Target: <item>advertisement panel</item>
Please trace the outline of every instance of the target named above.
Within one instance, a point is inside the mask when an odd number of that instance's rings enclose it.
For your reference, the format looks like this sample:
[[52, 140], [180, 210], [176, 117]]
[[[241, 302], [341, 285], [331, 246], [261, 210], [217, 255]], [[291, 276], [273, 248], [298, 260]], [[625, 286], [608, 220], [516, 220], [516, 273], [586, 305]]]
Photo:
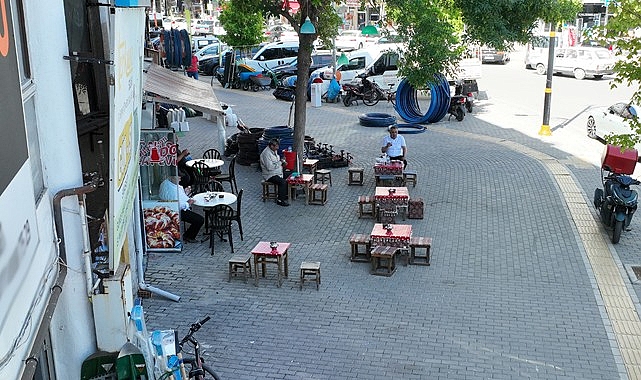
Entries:
[[138, 161], [140, 134], [142, 94], [142, 75], [144, 23], [144, 8], [115, 8], [112, 17], [111, 40], [113, 65], [111, 73], [113, 78], [110, 88], [110, 166], [109, 191], [110, 195], [109, 210], [109, 248], [110, 254], [109, 267], [113, 273], [120, 263], [120, 257], [126, 234], [132, 220], [133, 204], [137, 191], [138, 169]]
[[144, 222], [144, 226], [146, 247], [148, 251], [176, 251], [182, 248], [181, 234], [180, 211], [178, 199], [178, 189], [177, 185], [174, 197], [163, 195], [174, 200], [162, 199], [160, 192], [161, 184], [178, 174], [177, 163], [177, 146], [174, 132], [170, 130], [145, 130], [141, 132], [140, 151], [140, 181], [142, 205], [142, 218]]

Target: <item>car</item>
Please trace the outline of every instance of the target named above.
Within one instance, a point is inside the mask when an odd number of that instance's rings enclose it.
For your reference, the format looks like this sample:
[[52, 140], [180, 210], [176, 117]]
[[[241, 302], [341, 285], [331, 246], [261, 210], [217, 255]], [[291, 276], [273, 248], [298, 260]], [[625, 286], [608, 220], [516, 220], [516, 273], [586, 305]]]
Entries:
[[[309, 72], [310, 74], [315, 70], [319, 68], [328, 66], [333, 64], [333, 54], [330, 52], [317, 52], [311, 54], [312, 63], [310, 66]], [[277, 79], [282, 79], [290, 76], [297, 75], [297, 59], [288, 65], [277, 66], [272, 69]]]
[[247, 59], [242, 62], [257, 71], [263, 71], [278, 66], [290, 64], [298, 57], [299, 41], [280, 41], [278, 42], [273, 42], [263, 46], [253, 57], [252, 59]]
[[619, 102], [607, 107], [596, 107], [590, 110], [587, 122], [587, 136], [594, 139], [600, 139], [612, 134], [617, 135], [625, 135], [636, 134], [631, 128], [630, 122], [638, 117], [641, 110], [639, 106], [623, 102]]
[[[616, 62], [612, 52], [605, 48], [599, 47], [586, 47], [580, 46], [555, 49], [553, 72], [562, 74], [573, 75], [576, 79], [581, 80], [591, 75], [594, 79], [600, 79], [605, 75], [610, 75], [614, 73], [613, 68]], [[547, 71], [547, 54], [541, 54], [534, 57], [530, 56], [530, 62], [526, 61], [526, 66], [534, 67], [539, 75], [544, 75]]]
[[485, 46], [481, 48], [481, 57], [482, 63], [494, 63], [505, 64], [510, 61], [510, 57], [507, 51], [498, 50], [492, 47]]
[[360, 30], [343, 30], [335, 39], [335, 46], [337, 50], [342, 51], [348, 51], [357, 50], [377, 42], [379, 36], [367, 35], [363, 35]]
[[376, 44], [397, 44], [402, 43], [404, 42], [401, 36], [395, 33], [389, 33], [391, 34], [381, 36], [376, 42]]
[[216, 37], [210, 35], [208, 36], [197, 36], [192, 38], [191, 40], [192, 48], [192, 52], [196, 52], [204, 48], [213, 44], [220, 43], [220, 40]]
[[191, 31], [193, 35], [205, 35], [214, 33], [214, 26], [215, 20], [205, 20], [197, 19], [192, 22], [192, 26]]
[[221, 43], [218, 39], [210, 44], [203, 47], [198, 50], [193, 54], [199, 59], [199, 61], [203, 59], [208, 56], [219, 55], [222, 50], [226, 49], [227, 45], [223, 43]]
[[293, 27], [289, 25], [279, 24], [275, 25], [269, 27], [265, 29], [264, 34], [264, 38], [272, 42], [280, 41], [283, 34], [287, 36], [292, 36], [292, 33], [296, 35], [296, 41], [298, 40], [298, 36]]

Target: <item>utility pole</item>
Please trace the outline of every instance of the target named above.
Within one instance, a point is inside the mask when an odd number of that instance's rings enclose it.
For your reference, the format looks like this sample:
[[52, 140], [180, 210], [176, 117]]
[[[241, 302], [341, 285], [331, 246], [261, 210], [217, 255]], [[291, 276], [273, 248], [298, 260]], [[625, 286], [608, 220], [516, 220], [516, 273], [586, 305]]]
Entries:
[[549, 125], [551, 100], [554, 57], [555, 41], [555, 30], [556, 26], [550, 22], [549, 48], [548, 55], [547, 73], [544, 103], [543, 118], [543, 122], [538, 134], [544, 136], [551, 136], [551, 130]]

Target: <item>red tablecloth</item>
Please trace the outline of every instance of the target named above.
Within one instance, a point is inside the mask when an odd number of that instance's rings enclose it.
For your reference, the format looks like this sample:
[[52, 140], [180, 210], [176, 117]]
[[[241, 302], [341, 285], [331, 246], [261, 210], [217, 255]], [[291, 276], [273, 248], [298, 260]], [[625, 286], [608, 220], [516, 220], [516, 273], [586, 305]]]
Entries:
[[[378, 204], [384, 209], [388, 209], [393, 208], [396, 206], [407, 206], [409, 202], [409, 192], [407, 187], [376, 187], [375, 194], [375, 199]], [[391, 189], [396, 190], [392, 193], [389, 193]]]
[[251, 251], [252, 254], [257, 255], [255, 254], [262, 255], [275, 255], [273, 256], [281, 255], [287, 251], [291, 244], [292, 243], [288, 243], [278, 242], [278, 246], [275, 251], [270, 247], [270, 242], [259, 242]]
[[311, 174], [303, 174], [293, 178], [290, 176], [285, 180], [290, 184], [301, 184], [299, 185], [309, 184], [313, 179], [313, 175]]
[[384, 164], [378, 163], [374, 166], [374, 173], [378, 175], [402, 175], [403, 169], [403, 161], [393, 161], [388, 164]]
[[392, 229], [389, 231], [385, 229], [383, 224], [378, 223], [374, 225], [371, 234], [372, 245], [375, 246], [381, 245], [397, 247], [407, 247], [411, 237], [412, 229], [412, 225], [392, 224]]

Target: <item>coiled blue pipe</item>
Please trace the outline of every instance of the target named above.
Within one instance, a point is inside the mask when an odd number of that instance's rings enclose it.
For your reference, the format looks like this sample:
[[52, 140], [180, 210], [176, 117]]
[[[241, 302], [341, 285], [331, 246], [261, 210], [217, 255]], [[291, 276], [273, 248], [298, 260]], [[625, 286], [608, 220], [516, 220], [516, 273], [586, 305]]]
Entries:
[[437, 74], [435, 84], [430, 83], [431, 100], [430, 105], [425, 114], [421, 113], [420, 107], [417, 96], [417, 90], [411, 86], [406, 79], [402, 80], [397, 89], [395, 110], [404, 121], [415, 124], [421, 124], [434, 123], [440, 121], [448, 112], [450, 100], [450, 86], [445, 76], [441, 74]]

